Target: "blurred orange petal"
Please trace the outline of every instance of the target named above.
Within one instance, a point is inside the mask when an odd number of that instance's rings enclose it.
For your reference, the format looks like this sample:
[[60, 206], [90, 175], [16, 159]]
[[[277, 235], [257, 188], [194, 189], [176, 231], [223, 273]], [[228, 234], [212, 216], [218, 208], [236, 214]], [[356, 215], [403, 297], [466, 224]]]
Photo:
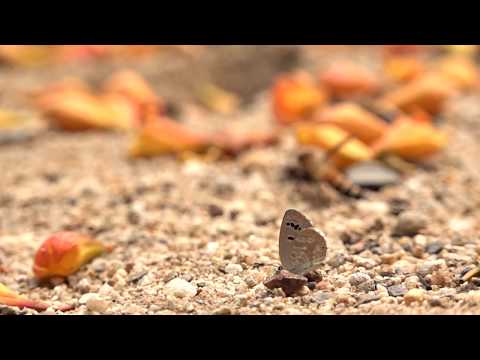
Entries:
[[380, 101], [387, 107], [397, 108], [408, 113], [417, 109], [421, 109], [433, 115], [439, 113], [448, 99], [452, 96], [456, 94], [455, 88], [451, 81], [442, 76], [435, 74], [427, 74], [385, 95]]
[[207, 84], [202, 87], [198, 93], [198, 98], [201, 103], [206, 107], [211, 110], [226, 115], [234, 113], [237, 109], [241, 100], [235, 95], [213, 84]]
[[239, 135], [228, 132], [223, 132], [212, 135], [212, 144], [227, 153], [232, 155], [236, 155], [242, 151], [255, 147], [261, 147], [275, 144], [278, 140], [278, 134], [274, 131], [266, 131], [264, 132], [258, 131], [248, 133]]
[[457, 55], [453, 55], [442, 59], [437, 66], [437, 71], [450, 80], [461, 90], [468, 90], [478, 85], [479, 81], [479, 74], [476, 65], [472, 59], [466, 56]]
[[349, 98], [366, 95], [371, 95], [379, 90], [380, 84], [377, 78], [369, 70], [351, 62], [336, 62], [320, 74], [320, 81], [332, 95], [341, 98]]
[[413, 54], [418, 53], [428, 48], [427, 46], [417, 45], [385, 45], [384, 44], [383, 49], [386, 54], [393, 54], [397, 55], [402, 54]]
[[384, 71], [388, 78], [397, 83], [401, 83], [408, 82], [418, 77], [425, 72], [425, 64], [419, 59], [415, 57], [403, 56], [391, 56], [385, 58], [384, 63]]
[[299, 72], [294, 74], [280, 76], [277, 80], [273, 87], [272, 93], [273, 101], [273, 111], [276, 118], [279, 123], [286, 125], [290, 124], [294, 122], [307, 119], [315, 110], [325, 105], [328, 101], [328, 97], [326, 93], [316, 85], [314, 79], [308, 74], [303, 72]]
[[106, 93], [110, 93], [122, 95], [129, 99], [139, 107], [141, 111], [146, 112], [148, 108], [153, 109], [159, 114], [163, 112], [164, 106], [162, 99], [159, 97], [143, 77], [134, 71], [130, 70], [123, 70], [114, 74], [105, 84], [103, 88]]
[[335, 125], [367, 144], [369, 144], [380, 138], [386, 132], [388, 125], [380, 118], [374, 114], [364, 109], [360, 106], [354, 103], [340, 103], [342, 104], [335, 105], [319, 112], [315, 119], [317, 122]]
[[48, 304], [38, 301], [33, 301], [26, 298], [16, 293], [4, 285], [0, 283], [0, 304], [10, 306], [19, 307], [20, 309], [25, 308], [30, 308], [38, 311], [42, 311], [46, 310], [49, 306]]
[[437, 153], [443, 149], [447, 144], [447, 138], [446, 134], [435, 128], [430, 123], [415, 121], [407, 117], [400, 117], [394, 123], [385, 136], [374, 147], [375, 154], [379, 154], [387, 153], [396, 155], [408, 160], [421, 160]]
[[209, 145], [209, 137], [195, 133], [183, 125], [176, 122], [165, 117], [159, 118], [152, 118], [145, 123], [138, 131], [135, 136], [129, 150], [130, 157], [146, 157], [170, 153], [176, 153], [186, 151], [197, 151], [203, 149]]
[[[335, 149], [339, 145], [351, 136], [340, 128], [334, 125], [318, 124], [303, 124], [297, 126], [297, 139], [300, 144], [317, 146], [327, 151]], [[332, 158], [332, 159], [338, 168], [342, 168], [357, 162], [371, 159], [373, 155], [369, 147], [359, 140], [354, 138], [352, 138], [342, 146], [340, 148]]]
[[36, 277], [41, 280], [53, 277], [66, 277], [76, 272], [80, 267], [109, 249], [98, 241], [87, 236], [71, 232], [60, 232], [53, 235], [46, 239], [37, 252], [35, 256], [33, 270]]

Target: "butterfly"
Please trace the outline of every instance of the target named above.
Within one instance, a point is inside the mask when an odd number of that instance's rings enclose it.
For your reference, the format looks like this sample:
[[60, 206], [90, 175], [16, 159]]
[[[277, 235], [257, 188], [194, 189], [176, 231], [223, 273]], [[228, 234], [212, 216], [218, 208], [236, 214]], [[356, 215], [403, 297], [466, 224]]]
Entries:
[[325, 258], [327, 249], [326, 238], [322, 232], [314, 228], [312, 222], [304, 215], [295, 209], [290, 209], [285, 212], [280, 230], [279, 239], [279, 251], [281, 263], [284, 268], [293, 273], [302, 275], [318, 268], [321, 263]]

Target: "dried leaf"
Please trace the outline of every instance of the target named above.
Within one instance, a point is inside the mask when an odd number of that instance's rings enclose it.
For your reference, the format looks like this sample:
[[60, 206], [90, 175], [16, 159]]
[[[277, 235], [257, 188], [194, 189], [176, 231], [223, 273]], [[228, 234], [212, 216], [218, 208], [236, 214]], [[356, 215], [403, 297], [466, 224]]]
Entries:
[[426, 71], [425, 65], [419, 58], [408, 56], [391, 56], [385, 58], [384, 63], [384, 72], [393, 82], [398, 83], [404, 83], [409, 82], [417, 78]]
[[[334, 125], [318, 124], [304, 124], [297, 126], [297, 138], [298, 142], [304, 145], [311, 145], [316, 146], [328, 151], [335, 149], [350, 136], [349, 134], [340, 128]], [[337, 168], [343, 168], [357, 162], [362, 161], [370, 160], [373, 155], [369, 147], [359, 140], [357, 139], [351, 139], [341, 147], [332, 157], [330, 161], [334, 162]]]
[[130, 157], [147, 157], [170, 153], [178, 153], [186, 151], [191, 151], [196, 152], [204, 149], [210, 144], [210, 140], [208, 136], [196, 133], [187, 128], [187, 127], [165, 117], [159, 118], [152, 118], [145, 123], [136, 133], [129, 150]]
[[30, 308], [39, 311], [45, 311], [49, 306], [48, 304], [38, 301], [32, 301], [27, 298], [16, 293], [4, 285], [0, 283], [0, 304], [4, 305], [17, 307], [21, 309], [26, 308]]
[[46, 239], [37, 252], [35, 256], [33, 270], [36, 277], [41, 280], [53, 277], [66, 277], [76, 272], [82, 266], [94, 258], [109, 250], [110, 249], [98, 241], [87, 236], [71, 232], [60, 232], [53, 235]]
[[367, 144], [369, 144], [377, 140], [384, 135], [388, 127], [385, 122], [374, 114], [364, 109], [360, 106], [354, 103], [342, 103], [330, 107], [324, 110], [318, 112], [318, 114], [315, 118], [316, 122], [335, 125]]
[[407, 160], [418, 161], [435, 154], [442, 150], [447, 145], [447, 138], [445, 134], [428, 123], [415, 121], [410, 118], [402, 117], [395, 121], [395, 122], [383, 138], [378, 143], [374, 145], [374, 151], [378, 156], [385, 153], [399, 156]]
[[318, 87], [313, 79], [309, 74], [303, 72], [299, 72], [292, 75], [284, 75], [278, 78], [272, 90], [273, 104], [273, 111], [278, 122], [284, 125], [288, 125], [297, 121], [308, 119], [316, 109], [320, 108], [327, 103], [328, 97], [324, 90]]
[[346, 62], [337, 62], [320, 74], [320, 81], [332, 95], [343, 99], [366, 95], [370, 95], [375, 93], [379, 90], [380, 84], [376, 76], [366, 69], [354, 63]]
[[408, 113], [416, 110], [421, 109], [433, 115], [437, 114], [442, 110], [445, 103], [450, 97], [456, 94], [455, 87], [453, 83], [444, 77], [437, 74], [427, 74], [385, 95], [381, 100], [385, 107], [397, 108]]

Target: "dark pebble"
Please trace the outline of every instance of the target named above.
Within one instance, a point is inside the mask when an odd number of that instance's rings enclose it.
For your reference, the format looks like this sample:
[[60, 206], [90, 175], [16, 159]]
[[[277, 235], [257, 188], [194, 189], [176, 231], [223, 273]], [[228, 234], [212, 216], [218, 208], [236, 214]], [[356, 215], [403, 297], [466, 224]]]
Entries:
[[397, 216], [408, 209], [410, 205], [408, 201], [403, 199], [398, 198], [394, 198], [389, 201], [390, 211], [391, 214]]
[[138, 212], [131, 210], [129, 212], [128, 210], [127, 218], [128, 222], [132, 225], [137, 225], [139, 224], [141, 219], [140, 214], [138, 214]]
[[304, 286], [308, 283], [308, 279], [306, 277], [294, 274], [289, 272], [285, 270], [282, 270], [264, 283], [267, 288], [271, 290], [278, 288], [282, 289], [286, 296], [290, 296], [294, 294], [300, 290]]
[[443, 244], [442, 244], [438, 242], [435, 242], [428, 245], [427, 244], [426, 251], [430, 254], [436, 254], [440, 253], [443, 249], [444, 248]]
[[208, 207], [208, 211], [210, 216], [213, 218], [222, 216], [224, 214], [224, 210], [220, 207], [214, 204], [210, 204]]

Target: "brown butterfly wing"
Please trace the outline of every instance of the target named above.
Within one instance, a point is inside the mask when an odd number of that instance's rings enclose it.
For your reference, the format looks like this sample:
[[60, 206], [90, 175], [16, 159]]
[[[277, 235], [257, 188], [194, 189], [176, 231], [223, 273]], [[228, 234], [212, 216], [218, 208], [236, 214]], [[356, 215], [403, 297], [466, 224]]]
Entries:
[[313, 226], [312, 222], [301, 213], [294, 209], [290, 209], [286, 211], [281, 225], [279, 237], [279, 251], [281, 263], [287, 270], [291, 271], [296, 268], [301, 260], [297, 258], [297, 253], [293, 251], [293, 246], [295, 241], [302, 231]]
[[291, 259], [293, 260], [291, 269], [289, 271], [299, 274], [304, 274], [317, 269], [325, 258], [327, 249], [326, 239], [323, 233], [313, 227], [302, 230], [293, 243], [292, 248]]

